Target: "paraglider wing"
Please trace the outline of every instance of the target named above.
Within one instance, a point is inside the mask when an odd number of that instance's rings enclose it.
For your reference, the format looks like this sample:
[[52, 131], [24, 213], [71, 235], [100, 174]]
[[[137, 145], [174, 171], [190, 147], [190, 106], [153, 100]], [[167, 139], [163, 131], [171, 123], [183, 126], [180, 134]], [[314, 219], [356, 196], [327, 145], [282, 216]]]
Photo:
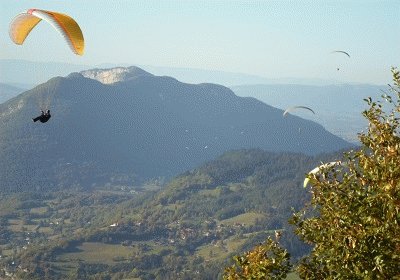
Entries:
[[294, 110], [299, 108], [306, 109], [310, 111], [314, 114], [316, 113], [311, 109], [311, 108], [303, 106], [295, 106], [291, 107], [285, 110], [283, 114], [283, 116], [286, 116], [286, 114]]
[[22, 13], [15, 17], [10, 25], [9, 32], [11, 38], [14, 43], [20, 45], [24, 42], [26, 38], [34, 27], [41, 21], [41, 19], [31, 15], [31, 14], [26, 13]]
[[[337, 165], [341, 165], [341, 161], [335, 161], [327, 163], [326, 163], [319, 166], [310, 171], [308, 174], [316, 174], [320, 171], [325, 168], [328, 168]], [[304, 182], [303, 183], [303, 187], [306, 188], [310, 180], [309, 178], [305, 178]]]
[[333, 53], [342, 53], [346, 55], [350, 58], [350, 57], [349, 53], [345, 52], [346, 51], [337, 50], [332, 52]]
[[55, 12], [47, 11], [36, 9], [29, 9], [26, 13], [22, 13], [16, 16], [10, 24], [9, 33], [12, 40], [15, 44], [21, 45], [34, 27], [42, 20], [46, 21], [62, 35], [73, 52], [78, 55], [82, 55], [84, 51], [84, 40], [82, 32], [76, 21], [67, 15]]

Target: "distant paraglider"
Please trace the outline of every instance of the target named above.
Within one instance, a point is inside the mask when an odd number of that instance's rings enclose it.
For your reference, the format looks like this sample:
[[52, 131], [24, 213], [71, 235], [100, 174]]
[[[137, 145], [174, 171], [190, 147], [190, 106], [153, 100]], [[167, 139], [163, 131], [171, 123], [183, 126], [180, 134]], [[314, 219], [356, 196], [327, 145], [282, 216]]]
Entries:
[[[19, 14], [11, 21], [9, 28], [9, 34], [12, 41], [18, 45], [22, 45], [27, 37], [40, 21], [43, 20], [48, 23], [62, 35], [72, 52], [78, 55], [83, 55], [84, 51], [84, 38], [81, 29], [75, 20], [69, 16], [65, 14], [37, 9], [30, 9], [25, 12]], [[34, 122], [39, 121], [43, 123], [47, 122], [51, 117], [49, 109], [44, 112], [43, 108], [47, 108], [50, 104], [53, 94], [44, 102], [39, 100], [40, 107], [42, 108], [40, 116], [32, 119]], [[38, 98], [42, 99], [42, 97]]]
[[[341, 53], [345, 55], [349, 58], [350, 58], [350, 56], [348, 52], [340, 50], [336, 50], [331, 52], [332, 53]], [[338, 72], [340, 69], [339, 67], [336, 68]]]
[[11, 23], [9, 29], [9, 34], [12, 40], [15, 44], [22, 45], [26, 38], [35, 26], [42, 20], [44, 20], [57, 30], [65, 39], [68, 45], [73, 52], [78, 55], [83, 55], [84, 49], [84, 40], [82, 32], [76, 21], [69, 16], [61, 13], [36, 9], [29, 9], [29, 10], [16, 16]]
[[[333, 162], [326, 163], [319, 166], [310, 171], [308, 174], [316, 174], [322, 170], [323, 169], [324, 169], [339, 165], [342, 165], [342, 162], [340, 161], [331, 161]], [[303, 183], [303, 187], [306, 188], [310, 180], [309, 178], [305, 178], [304, 182]]]
[[292, 111], [300, 108], [301, 109], [305, 109], [311, 111], [314, 115], [315, 113], [311, 108], [303, 106], [292, 106], [294, 107], [290, 107], [285, 110], [283, 114], [283, 116], [287, 116], [285, 115]]
[[350, 58], [349, 52], [348, 54], [347, 52], [340, 50], [334, 50], [336, 51], [332, 51], [332, 53], [342, 53], [346, 55]]

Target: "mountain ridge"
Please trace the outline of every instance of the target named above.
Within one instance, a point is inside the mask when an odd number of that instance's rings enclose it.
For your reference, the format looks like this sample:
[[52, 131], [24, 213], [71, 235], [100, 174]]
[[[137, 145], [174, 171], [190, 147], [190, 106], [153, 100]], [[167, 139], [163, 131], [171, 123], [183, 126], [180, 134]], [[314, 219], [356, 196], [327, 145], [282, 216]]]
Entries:
[[[134, 67], [136, 74], [111, 84], [104, 84], [94, 79], [85, 78], [82, 74], [73, 73], [65, 77], [56, 77], [0, 105], [0, 156], [4, 159], [0, 164], [2, 189], [7, 189], [18, 183], [21, 189], [32, 188], [95, 187], [100, 184], [110, 183], [111, 178], [119, 177], [126, 185], [156, 177], [170, 178], [179, 173], [192, 168], [231, 149], [250, 148], [261, 148], [266, 150], [302, 152], [308, 154], [314, 154], [341, 149], [352, 145], [327, 132], [318, 124], [292, 116], [282, 117], [282, 111], [252, 98], [237, 97], [228, 87], [212, 84], [186, 84], [167, 76], [144, 75]], [[32, 124], [29, 120], [39, 112], [40, 98], [51, 99], [52, 118], [47, 124]]]
[[80, 72], [84, 77], [96, 80], [104, 84], [111, 84], [122, 81], [126, 81], [130, 79], [134, 79], [143, 76], [153, 76], [152, 74], [140, 68], [135, 66], [129, 67], [118, 67], [106, 69], [104, 68], [98, 68], [86, 70]]
[[[241, 73], [219, 70], [213, 70], [185, 67], [171, 67], [147, 65], [137, 65], [141, 68], [158, 76], [172, 76], [187, 83], [197, 83], [210, 82], [231, 87], [232, 86], [260, 84], [290, 84], [313, 85], [319, 85], [340, 84], [340, 82], [333, 79], [329, 80], [319, 79], [294, 77], [274, 78], [270, 78], [251, 74]], [[43, 62], [15, 59], [0, 59], [0, 82], [10, 84], [20, 83], [24, 80], [24, 87], [30, 87], [39, 83], [42, 83], [54, 76], [65, 76], [72, 72], [77, 72], [92, 68], [99, 68], [128, 67], [132, 64], [126, 63], [122, 64], [108, 63], [103, 63], [96, 65], [73, 64], [60, 62]], [[351, 84], [359, 84], [357, 81]]]
[[12, 98], [25, 91], [26, 89], [13, 85], [2, 83], [0, 83], [0, 103], [2, 103]]

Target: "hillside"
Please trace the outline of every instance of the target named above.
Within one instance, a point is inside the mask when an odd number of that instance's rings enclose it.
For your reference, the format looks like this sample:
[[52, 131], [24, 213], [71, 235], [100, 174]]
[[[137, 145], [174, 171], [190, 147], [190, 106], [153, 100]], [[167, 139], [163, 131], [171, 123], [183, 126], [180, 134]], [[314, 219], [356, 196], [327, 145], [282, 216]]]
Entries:
[[[55, 188], [90, 188], [108, 183], [132, 185], [147, 179], [161, 177], [169, 178], [215, 157], [227, 150], [245, 148], [257, 148], [277, 152], [286, 151], [299, 152], [311, 155], [338, 150], [351, 145], [328, 132], [320, 125], [294, 116], [282, 117], [282, 111], [252, 98], [237, 97], [229, 88], [212, 84], [185, 84], [171, 77], [155, 76], [137, 67], [130, 68], [96, 69], [72, 74], [66, 77], [56, 77], [0, 105], [0, 178], [2, 190], [50, 189]], [[52, 117], [47, 124], [32, 123], [31, 118], [37, 115], [41, 104], [49, 101]], [[111, 81], [105, 81], [105, 76]]]
[[[47, 277], [51, 279], [89, 279], [93, 277], [156, 279], [218, 279], [225, 266], [231, 261], [230, 257], [251, 248], [278, 230], [282, 232], [281, 244], [287, 248], [295, 259], [301, 256], [309, 249], [297, 240], [287, 222], [294, 209], [300, 209], [308, 199], [308, 190], [302, 187], [305, 173], [320, 162], [335, 160], [341, 157], [339, 153], [315, 157], [292, 153], [272, 153], [254, 149], [231, 151], [197, 168], [182, 174], [173, 179], [162, 189], [156, 192], [132, 193], [128, 189], [108, 191], [104, 189], [91, 192], [28, 193], [8, 195], [0, 198], [0, 220], [2, 227], [0, 238], [0, 249], [3, 253], [0, 265], [24, 279], [30, 279]], [[10, 266], [10, 258], [16, 263]]]

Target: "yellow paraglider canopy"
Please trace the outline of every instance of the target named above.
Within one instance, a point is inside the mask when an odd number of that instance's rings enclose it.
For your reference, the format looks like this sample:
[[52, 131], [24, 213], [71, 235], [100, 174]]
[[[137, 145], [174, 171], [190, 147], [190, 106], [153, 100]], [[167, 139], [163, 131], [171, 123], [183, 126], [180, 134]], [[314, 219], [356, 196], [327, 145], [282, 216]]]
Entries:
[[26, 12], [18, 15], [14, 18], [10, 25], [9, 32], [11, 38], [14, 43], [21, 45], [34, 27], [42, 20], [44, 20], [52, 26], [62, 35], [73, 52], [78, 55], [83, 55], [84, 51], [84, 40], [82, 32], [76, 21], [69, 16], [64, 14], [55, 12], [36, 9], [31, 9]]

